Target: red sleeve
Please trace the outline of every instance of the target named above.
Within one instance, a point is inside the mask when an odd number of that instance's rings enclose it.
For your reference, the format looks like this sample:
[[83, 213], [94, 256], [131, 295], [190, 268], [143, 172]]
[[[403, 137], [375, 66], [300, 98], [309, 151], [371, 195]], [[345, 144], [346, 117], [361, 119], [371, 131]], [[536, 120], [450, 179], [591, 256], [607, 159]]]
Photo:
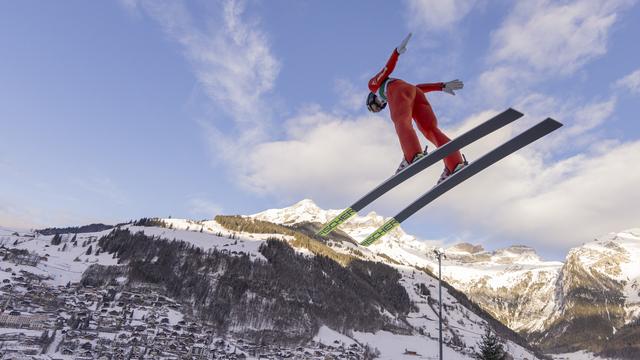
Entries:
[[440, 82], [438, 83], [433, 83], [419, 84], [415, 86], [417, 87], [424, 92], [437, 91], [442, 91], [444, 84], [445, 83]]
[[399, 54], [395, 48], [392, 54], [386, 64], [384, 68], [372, 78], [369, 80], [368, 86], [371, 92], [375, 93], [379, 88], [385, 79], [388, 78], [395, 68], [396, 64], [398, 60]]

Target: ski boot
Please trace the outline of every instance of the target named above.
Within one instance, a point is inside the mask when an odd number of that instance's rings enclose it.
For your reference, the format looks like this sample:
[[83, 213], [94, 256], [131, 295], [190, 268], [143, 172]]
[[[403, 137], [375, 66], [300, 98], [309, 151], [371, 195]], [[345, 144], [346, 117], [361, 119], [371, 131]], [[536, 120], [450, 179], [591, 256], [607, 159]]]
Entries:
[[465, 156], [463, 155], [462, 154], [463, 161], [461, 162], [457, 165], [456, 166], [452, 172], [445, 167], [436, 185], [438, 185], [444, 181], [453, 174], [459, 171], [468, 165], [468, 163]]
[[407, 162], [404, 156], [400, 164], [395, 173], [396, 174], [397, 174], [418, 160], [423, 157], [427, 155], [427, 150], [428, 146], [425, 146], [425, 147], [424, 151], [417, 153], [412, 160], [411, 163]]

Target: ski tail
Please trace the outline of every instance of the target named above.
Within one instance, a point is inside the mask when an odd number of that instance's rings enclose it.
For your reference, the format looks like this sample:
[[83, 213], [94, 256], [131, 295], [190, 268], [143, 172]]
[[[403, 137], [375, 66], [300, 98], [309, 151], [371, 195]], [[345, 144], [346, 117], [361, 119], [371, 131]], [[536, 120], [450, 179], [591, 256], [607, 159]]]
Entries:
[[392, 218], [386, 222], [379, 228], [371, 234], [364, 240], [359, 244], [363, 246], [368, 246], [401, 224], [394, 218]]
[[342, 212], [325, 225], [317, 234], [321, 236], [326, 236], [334, 230], [341, 224], [347, 220], [351, 217], [356, 214], [356, 211], [349, 207]]
[[339, 215], [324, 226], [317, 234], [321, 236], [326, 236], [334, 230], [345, 221], [384, 194], [421, 171], [443, 159], [450, 154], [487, 135], [501, 128], [523, 116], [519, 111], [510, 108], [473, 128], [438, 148], [397, 174], [391, 177], [357, 201]]
[[561, 127], [563, 125], [552, 118], [548, 118], [504, 143], [452, 175], [441, 183], [434, 187], [396, 215], [388, 222], [383, 225], [363, 241], [362, 240], [361, 245], [368, 246], [381, 237], [390, 231], [390, 223], [394, 223], [392, 229], [431, 202], [464, 181], [495, 163], [509, 155], [528, 145]]

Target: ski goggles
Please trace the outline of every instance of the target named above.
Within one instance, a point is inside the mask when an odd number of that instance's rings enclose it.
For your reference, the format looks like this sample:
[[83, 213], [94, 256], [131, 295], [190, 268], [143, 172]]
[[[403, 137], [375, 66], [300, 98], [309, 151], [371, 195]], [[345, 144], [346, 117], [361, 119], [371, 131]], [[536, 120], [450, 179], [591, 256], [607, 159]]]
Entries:
[[383, 102], [381, 105], [377, 97], [374, 93], [369, 93], [368, 97], [367, 98], [367, 107], [370, 112], [378, 112], [385, 108], [386, 106], [386, 102]]

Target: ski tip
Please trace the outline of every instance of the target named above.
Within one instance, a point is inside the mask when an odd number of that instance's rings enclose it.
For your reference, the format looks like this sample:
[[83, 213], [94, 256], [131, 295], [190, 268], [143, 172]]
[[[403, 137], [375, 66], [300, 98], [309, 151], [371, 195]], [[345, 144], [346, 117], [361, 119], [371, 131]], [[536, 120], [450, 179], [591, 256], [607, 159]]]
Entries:
[[555, 129], [559, 128], [563, 126], [563, 124], [556, 120], [550, 117], [547, 118], [543, 121], [553, 125], [554, 129]]
[[511, 107], [510, 106], [507, 110], [507, 112], [511, 112], [514, 116], [521, 117], [525, 115], [521, 112]]

